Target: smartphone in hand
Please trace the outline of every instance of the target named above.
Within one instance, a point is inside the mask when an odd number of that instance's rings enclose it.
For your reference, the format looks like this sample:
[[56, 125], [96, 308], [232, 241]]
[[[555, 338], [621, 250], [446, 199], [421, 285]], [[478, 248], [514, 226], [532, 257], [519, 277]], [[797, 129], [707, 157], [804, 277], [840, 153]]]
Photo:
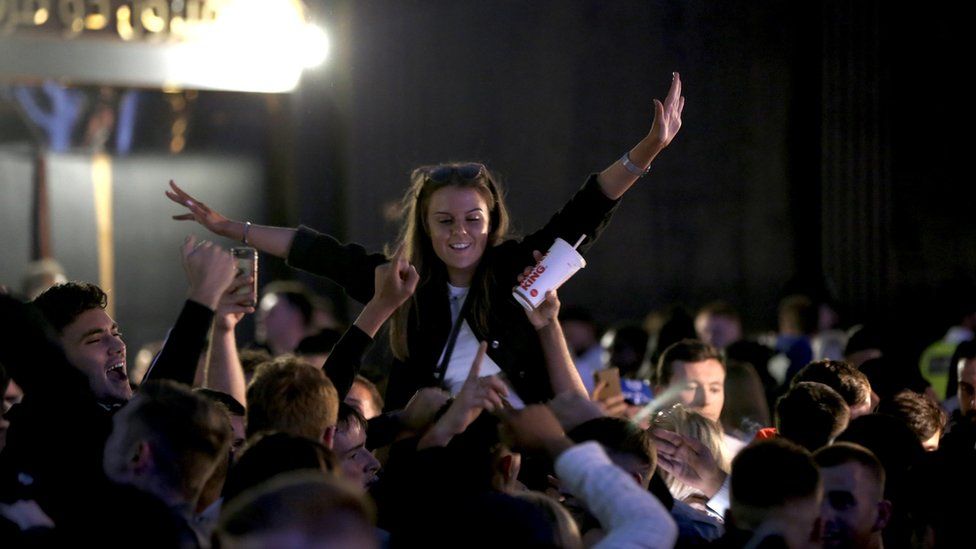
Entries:
[[593, 372], [595, 386], [602, 381], [606, 381], [606, 385], [599, 393], [595, 395], [596, 400], [603, 400], [610, 397], [622, 394], [621, 382], [618, 368], [614, 367], [604, 369]]
[[244, 286], [237, 290], [237, 294], [248, 296], [248, 305], [256, 307], [258, 282], [258, 259], [257, 250], [252, 247], [234, 247], [230, 250], [237, 263], [237, 276], [244, 274], [252, 276], [252, 283], [248, 286]]

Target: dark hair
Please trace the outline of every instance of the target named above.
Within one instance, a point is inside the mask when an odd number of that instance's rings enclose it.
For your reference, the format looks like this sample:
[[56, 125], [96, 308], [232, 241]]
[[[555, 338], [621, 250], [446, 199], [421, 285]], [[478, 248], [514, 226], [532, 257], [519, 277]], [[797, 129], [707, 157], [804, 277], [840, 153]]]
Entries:
[[791, 381], [791, 387], [801, 382], [816, 382], [824, 384], [837, 391], [848, 405], [853, 406], [860, 404], [870, 399], [871, 385], [866, 375], [848, 363], [843, 361], [825, 359], [809, 363], [797, 372]]
[[338, 408], [337, 428], [342, 431], [348, 430], [355, 424], [359, 425], [363, 432], [367, 431], [368, 423], [364, 416], [354, 407], [341, 401]]
[[800, 446], [782, 438], [774, 438], [756, 441], [741, 450], [733, 460], [730, 486], [732, 506], [745, 505], [762, 509], [770, 509], [784, 506], [797, 499], [808, 497], [815, 493], [820, 483], [820, 474], [809, 452]]
[[716, 360], [724, 367], [722, 356], [716, 348], [697, 339], [684, 339], [671, 345], [664, 350], [657, 365], [655, 376], [655, 382], [662, 386], [669, 384], [674, 373], [674, 363], [679, 361], [689, 363], [699, 362], [712, 359]]
[[194, 388], [194, 392], [205, 397], [226, 409], [229, 415], [243, 417], [246, 412], [245, 407], [234, 397], [224, 392], [208, 388]]
[[239, 353], [239, 359], [245, 376], [248, 381], [252, 378], [258, 367], [262, 364], [273, 360], [271, 354], [266, 350], [258, 348], [259, 349], [242, 349]]
[[780, 301], [779, 310], [779, 319], [781, 326], [785, 325], [799, 333], [805, 335], [815, 334], [817, 332], [819, 323], [819, 312], [815, 303], [808, 296], [796, 294], [785, 297]]
[[849, 332], [849, 337], [844, 352], [845, 357], [861, 351], [872, 350], [881, 350], [882, 347], [881, 334], [871, 326], [862, 326], [857, 327]]
[[879, 459], [868, 449], [860, 445], [849, 442], [839, 442], [820, 449], [813, 454], [813, 458], [819, 467], [824, 468], [837, 466], [852, 462], [860, 464], [870, 472], [882, 493], [884, 492], [885, 478], [885, 470]]
[[[447, 178], [429, 178], [431, 172], [450, 167], [457, 168], [463, 163], [451, 163], [434, 166], [426, 166], [415, 169], [410, 176], [411, 184], [403, 199], [401, 227], [398, 242], [403, 248], [404, 257], [415, 267], [420, 276], [418, 291], [399, 308], [392, 317], [390, 331], [391, 347], [395, 356], [403, 360], [408, 356], [407, 339], [407, 327], [409, 316], [416, 313], [416, 301], [420, 286], [445, 283], [447, 279], [446, 268], [433, 249], [427, 224], [427, 213], [431, 197], [436, 191], [449, 186], [475, 189], [484, 199], [488, 208], [489, 229], [486, 255], [508, 236], [509, 218], [502, 191], [494, 175], [484, 167], [475, 178], [465, 179], [454, 169]], [[475, 324], [472, 328], [476, 331], [487, 332], [489, 303], [488, 296], [492, 273], [483, 267], [486, 262], [482, 261], [475, 273], [469, 296], [472, 318]]]
[[657, 456], [655, 447], [651, 437], [647, 432], [628, 420], [614, 417], [599, 417], [585, 422], [572, 429], [567, 434], [574, 442], [597, 441], [609, 451], [634, 455], [643, 462], [651, 466], [652, 471], [656, 466]]
[[912, 391], [902, 391], [889, 400], [882, 400], [877, 413], [891, 416], [900, 419], [914, 432], [923, 443], [944, 429], [946, 424], [947, 418], [946, 414], [938, 404], [926, 397]]
[[259, 366], [247, 390], [247, 433], [248, 437], [260, 431], [269, 430], [279, 430], [316, 440], [321, 438], [326, 428], [336, 425], [338, 405], [338, 395], [335, 387], [322, 371], [294, 357], [284, 356]]
[[39, 310], [45, 319], [59, 334], [80, 315], [88, 310], [97, 309], [105, 309], [107, 305], [107, 294], [96, 285], [82, 282], [68, 282], [53, 286], [41, 294], [32, 301], [33, 305]]
[[[8, 374], [2, 362], [0, 362], [0, 397], [2, 397], [6, 390], [11, 378]], [[2, 416], [2, 409], [0, 409], [0, 416]]]
[[313, 470], [322, 473], [337, 471], [337, 461], [333, 452], [320, 442], [304, 437], [276, 431], [266, 431], [252, 437], [228, 475], [223, 494], [226, 501], [230, 502], [241, 493], [282, 473], [304, 470]]
[[873, 413], [858, 417], [851, 421], [846, 430], [837, 437], [837, 441], [852, 442], [863, 446], [871, 451], [883, 464], [887, 475], [886, 494], [896, 493], [908, 478], [909, 470], [923, 458], [925, 453], [921, 443], [911, 429], [898, 419], [880, 414]]
[[777, 430], [780, 435], [812, 451], [828, 444], [846, 428], [850, 417], [849, 408], [840, 395], [830, 387], [822, 383], [810, 382], [800, 382], [792, 386], [789, 391], [776, 401], [776, 418]]
[[155, 463], [157, 472], [167, 485], [177, 488], [188, 498], [196, 498], [219, 460], [226, 459], [231, 443], [231, 431], [227, 415], [212, 401], [191, 391], [189, 387], [169, 380], [154, 380], [143, 383], [137, 396], [126, 405], [126, 416], [129, 421], [127, 434], [131, 437], [130, 443], [141, 438], [151, 439], [157, 453]]
[[313, 297], [304, 284], [298, 281], [285, 280], [285, 281], [280, 280], [271, 282], [264, 287], [262, 292], [263, 296], [271, 295], [273, 294], [286, 301], [292, 306], [298, 309], [303, 319], [303, 323], [307, 326], [311, 323], [313, 316], [314, 309], [313, 302]]
[[958, 365], [961, 360], [969, 360], [976, 359], [976, 340], [971, 339], [958, 344], [950, 360], [950, 364], [945, 397], [949, 398], [956, 394], [958, 390], [959, 371]]
[[374, 521], [375, 511], [366, 499], [357, 493], [351, 486], [337, 478], [330, 478], [311, 471], [297, 471], [280, 475], [247, 491], [224, 507], [217, 529], [217, 535], [227, 546], [231, 546], [233, 538], [285, 532], [296, 532], [304, 539], [313, 540], [324, 545], [349, 543], [351, 536], [369, 537], [374, 534], [371, 526]]

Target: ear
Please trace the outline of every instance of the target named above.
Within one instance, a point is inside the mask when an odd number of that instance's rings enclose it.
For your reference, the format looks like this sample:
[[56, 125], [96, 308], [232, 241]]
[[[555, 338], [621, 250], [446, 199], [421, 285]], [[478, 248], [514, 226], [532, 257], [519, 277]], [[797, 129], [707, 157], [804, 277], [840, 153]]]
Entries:
[[333, 426], [327, 427], [323, 433], [321, 441], [327, 448], [332, 449], [334, 444], [334, 439], [337, 428], [334, 424]]
[[892, 503], [888, 500], [882, 500], [877, 503], [878, 509], [878, 515], [873, 528], [873, 531], [879, 531], [883, 530], [891, 519], [892, 511]]
[[146, 440], [141, 440], [136, 443], [132, 449], [129, 465], [130, 471], [136, 476], [144, 476], [153, 468], [153, 451], [151, 446]]
[[497, 470], [507, 484], [517, 479], [520, 470], [521, 462], [521, 455], [518, 453], [511, 453], [501, 457], [498, 461]]

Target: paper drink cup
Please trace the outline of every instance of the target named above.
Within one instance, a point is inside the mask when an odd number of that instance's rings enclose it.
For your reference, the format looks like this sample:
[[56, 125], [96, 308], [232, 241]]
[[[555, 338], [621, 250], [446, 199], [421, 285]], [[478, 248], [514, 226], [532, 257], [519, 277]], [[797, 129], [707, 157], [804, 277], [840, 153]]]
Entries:
[[554, 243], [542, 259], [513, 291], [513, 295], [522, 306], [528, 309], [533, 309], [543, 302], [548, 291], [557, 289], [567, 280], [580, 269], [586, 266], [584, 258], [566, 241], [560, 238], [556, 238]]

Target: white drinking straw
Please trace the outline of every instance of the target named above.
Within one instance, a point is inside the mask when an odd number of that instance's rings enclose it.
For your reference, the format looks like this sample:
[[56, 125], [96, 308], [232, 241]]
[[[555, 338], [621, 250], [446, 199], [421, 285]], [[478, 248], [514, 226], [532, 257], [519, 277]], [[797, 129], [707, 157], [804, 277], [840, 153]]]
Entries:
[[586, 237], [586, 236], [584, 233], [578, 240], [573, 247], [574, 251], [575, 250], [579, 247]]

